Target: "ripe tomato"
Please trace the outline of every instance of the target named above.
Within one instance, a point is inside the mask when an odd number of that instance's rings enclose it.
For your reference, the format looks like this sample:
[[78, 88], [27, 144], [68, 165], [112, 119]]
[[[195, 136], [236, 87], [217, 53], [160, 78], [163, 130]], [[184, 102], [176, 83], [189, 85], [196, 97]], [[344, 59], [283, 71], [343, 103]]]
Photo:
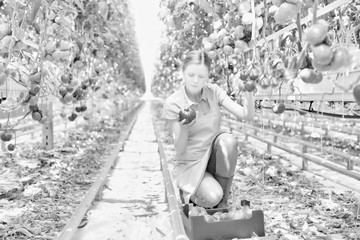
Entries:
[[239, 39], [241, 39], [245, 36], [244, 31], [244, 26], [240, 25], [236, 27], [234, 31], [235, 36]]
[[244, 70], [243, 69], [240, 73], [240, 74], [239, 78], [244, 81], [247, 81], [249, 76], [249, 75], [248, 71]]
[[283, 25], [290, 23], [301, 9], [302, 8], [298, 9], [297, 5], [290, 3], [285, 2], [281, 4], [277, 12], [275, 13], [274, 18], [276, 22], [277, 23]]
[[312, 83], [312, 82], [315, 77], [315, 71], [313, 69], [305, 68], [301, 70], [298, 75], [301, 80], [306, 83]]
[[306, 83], [315, 84], [320, 83], [322, 80], [323, 76], [321, 72], [314, 69], [305, 68], [300, 71], [299, 75], [298, 75], [301, 80]]
[[274, 16], [276, 12], [277, 12], [279, 8], [277, 6], [273, 5], [271, 7], [270, 5], [268, 12], [269, 10], [269, 15], [272, 16]]
[[272, 107], [272, 111], [277, 114], [280, 114], [284, 112], [285, 111], [285, 107], [284, 103], [281, 102], [281, 103], [274, 104]]
[[280, 7], [281, 3], [282, 5], [282, 0], [271, 0], [272, 4], [278, 7]]
[[15, 145], [13, 144], [9, 144], [7, 147], [8, 151], [14, 151], [15, 149]]
[[32, 114], [32, 119], [36, 121], [40, 121], [42, 117], [40, 112], [36, 111], [33, 111]]
[[259, 79], [260, 73], [258, 69], [256, 68], [252, 68], [249, 73], [249, 79], [254, 81], [258, 79]]
[[223, 39], [224, 46], [225, 45], [229, 45], [233, 42], [232, 41], [230, 36], [225, 36]]
[[185, 123], [183, 124], [187, 124], [193, 121], [196, 117], [196, 113], [194, 109], [190, 108], [185, 108], [187, 109], [181, 109], [179, 112], [179, 120], [181, 121], [185, 119], [186, 119]]
[[312, 65], [316, 70], [321, 71], [329, 71], [333, 69], [331, 67], [330, 64], [324, 65], [320, 64], [315, 60], [313, 59], [311, 63], [312, 63]]
[[234, 51], [234, 50], [231, 46], [227, 45], [226, 44], [223, 48], [224, 53], [227, 55], [231, 55]]
[[322, 24], [317, 23], [317, 24], [312, 25], [309, 29], [305, 30], [305, 37], [309, 44], [314, 45], [318, 45], [322, 43], [325, 39], [327, 35], [328, 31], [326, 26]]
[[312, 47], [313, 55], [316, 62], [321, 65], [327, 65], [331, 63], [333, 59], [334, 55], [334, 52], [332, 48], [331, 50], [331, 47], [325, 44], [319, 44], [321, 45], [313, 46]]
[[321, 82], [323, 78], [323, 74], [319, 71], [315, 71], [316, 73], [316, 77], [313, 82], [313, 84], [316, 84]]
[[0, 23], [0, 39], [1, 39], [6, 36], [11, 34], [11, 27], [10, 25], [6, 23], [2, 23], [1, 25]]
[[214, 44], [210, 42], [206, 42], [202, 45], [204, 45], [204, 49], [205, 51], [209, 51], [213, 49], [214, 48]]
[[215, 50], [211, 50], [213, 51], [210, 51], [207, 53], [210, 59], [215, 60], [217, 56], [217, 52]]
[[245, 84], [245, 90], [249, 92], [253, 92], [256, 88], [256, 84], [255, 81], [246, 81]]
[[264, 88], [262, 89], [267, 89], [270, 85], [270, 79], [266, 77], [265, 77], [261, 80], [260, 85], [260, 87]]
[[335, 51], [334, 55], [333, 60], [330, 65], [330, 67], [334, 70], [336, 70], [340, 68], [350, 66], [351, 62], [351, 56], [347, 48], [341, 46], [341, 47], [336, 48]]

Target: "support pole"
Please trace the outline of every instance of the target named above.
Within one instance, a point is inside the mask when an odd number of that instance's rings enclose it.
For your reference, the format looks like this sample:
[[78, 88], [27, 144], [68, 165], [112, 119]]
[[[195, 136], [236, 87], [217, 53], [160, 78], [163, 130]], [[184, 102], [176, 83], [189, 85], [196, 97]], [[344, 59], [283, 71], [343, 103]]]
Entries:
[[[305, 158], [303, 158], [302, 163], [302, 170], [308, 170], [308, 160]], [[304, 155], [307, 151], [307, 146], [303, 145], [302, 148], [302, 152]]]
[[53, 106], [52, 102], [45, 106], [45, 108], [43, 111], [43, 115], [48, 117], [46, 123], [43, 124], [42, 129], [42, 142], [43, 146], [46, 150], [50, 150], [53, 149], [54, 145], [54, 141], [53, 124]]

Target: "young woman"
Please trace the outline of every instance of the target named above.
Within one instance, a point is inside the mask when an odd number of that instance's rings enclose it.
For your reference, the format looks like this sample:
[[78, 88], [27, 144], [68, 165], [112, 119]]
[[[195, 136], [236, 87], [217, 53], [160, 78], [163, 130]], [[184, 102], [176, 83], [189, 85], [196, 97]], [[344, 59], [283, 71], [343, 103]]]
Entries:
[[[201, 51], [190, 51], [183, 62], [182, 71], [184, 84], [167, 98], [164, 105], [162, 117], [169, 121], [174, 143], [176, 153], [174, 167], [172, 175], [178, 186], [182, 195], [182, 200], [186, 203], [192, 202], [199, 206], [210, 208], [213, 207], [226, 207], [238, 156], [237, 145], [237, 141], [231, 134], [220, 129], [221, 107], [233, 114], [239, 119], [252, 120], [254, 113], [254, 99], [252, 93], [244, 93], [245, 97], [242, 106], [231, 100], [223, 89], [221, 89], [218, 85], [209, 83], [209, 76], [211, 61], [205, 52]], [[196, 111], [196, 118], [190, 123], [185, 123], [186, 120], [179, 121], [179, 111], [190, 107]]]

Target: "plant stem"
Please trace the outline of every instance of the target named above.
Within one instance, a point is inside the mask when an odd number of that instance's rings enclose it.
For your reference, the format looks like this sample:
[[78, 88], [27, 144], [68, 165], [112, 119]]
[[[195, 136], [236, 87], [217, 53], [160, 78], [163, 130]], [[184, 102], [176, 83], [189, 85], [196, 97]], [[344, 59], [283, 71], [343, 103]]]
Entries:
[[301, 18], [300, 13], [297, 13], [297, 17], [296, 21], [299, 37], [298, 46], [298, 50], [301, 51], [302, 49], [301, 43], [302, 41], [302, 30], [300, 20]]
[[314, 0], [313, 11], [313, 24], [316, 24], [317, 18], [317, 14], [318, 0]]

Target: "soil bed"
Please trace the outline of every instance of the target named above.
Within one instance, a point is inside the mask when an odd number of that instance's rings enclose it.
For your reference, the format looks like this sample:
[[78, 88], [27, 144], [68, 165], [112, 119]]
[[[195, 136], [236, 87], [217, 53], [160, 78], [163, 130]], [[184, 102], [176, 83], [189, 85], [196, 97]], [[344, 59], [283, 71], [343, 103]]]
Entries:
[[62, 230], [97, 177], [109, 155], [125, 131], [134, 115], [135, 110], [129, 116], [122, 120], [113, 116], [99, 121], [90, 128], [88, 124], [79, 125], [74, 129], [69, 130], [66, 138], [55, 137], [54, 149], [48, 151], [42, 150], [39, 144], [29, 143], [18, 146], [19, 150], [14, 154], [6, 153], [1, 159], [0, 182], [12, 182], [16, 187], [12, 187], [10, 192], [0, 188], [0, 239], [11, 240], [55, 239], [58, 233]]

